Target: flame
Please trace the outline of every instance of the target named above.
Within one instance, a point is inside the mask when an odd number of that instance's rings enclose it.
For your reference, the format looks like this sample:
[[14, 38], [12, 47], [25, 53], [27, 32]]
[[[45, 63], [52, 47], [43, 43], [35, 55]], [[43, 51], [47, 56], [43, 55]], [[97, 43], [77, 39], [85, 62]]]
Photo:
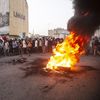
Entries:
[[54, 70], [58, 68], [59, 67], [68, 67], [68, 68], [72, 67], [78, 62], [81, 55], [85, 53], [85, 52], [84, 48], [83, 48], [86, 41], [85, 40], [85, 39], [80, 36], [76, 36], [76, 34], [72, 32], [71, 32], [69, 36], [67, 36], [63, 43], [61, 43], [57, 44], [56, 48], [53, 49], [53, 56], [51, 56], [49, 61], [46, 67], [47, 69], [51, 69]]

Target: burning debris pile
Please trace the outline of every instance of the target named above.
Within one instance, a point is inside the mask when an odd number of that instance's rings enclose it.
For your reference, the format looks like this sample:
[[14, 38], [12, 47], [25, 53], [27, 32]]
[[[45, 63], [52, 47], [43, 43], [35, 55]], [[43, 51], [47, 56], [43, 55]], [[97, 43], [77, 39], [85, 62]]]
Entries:
[[84, 37], [78, 36], [74, 33], [72, 31], [68, 37], [67, 36], [63, 43], [57, 44], [56, 48], [53, 50], [53, 54], [55, 55], [51, 56], [51, 57], [48, 63], [46, 68], [49, 69], [56, 70], [60, 67], [70, 68], [74, 66], [79, 60], [81, 55], [85, 53], [84, 46], [87, 41], [87, 37]]

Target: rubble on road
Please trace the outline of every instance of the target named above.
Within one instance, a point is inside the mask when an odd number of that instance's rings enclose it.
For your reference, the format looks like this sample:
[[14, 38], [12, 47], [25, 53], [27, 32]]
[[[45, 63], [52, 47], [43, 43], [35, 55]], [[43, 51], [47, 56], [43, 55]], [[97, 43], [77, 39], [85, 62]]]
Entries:
[[17, 64], [26, 62], [27, 60], [27, 58], [18, 58], [14, 59], [11, 61], [13, 64]]

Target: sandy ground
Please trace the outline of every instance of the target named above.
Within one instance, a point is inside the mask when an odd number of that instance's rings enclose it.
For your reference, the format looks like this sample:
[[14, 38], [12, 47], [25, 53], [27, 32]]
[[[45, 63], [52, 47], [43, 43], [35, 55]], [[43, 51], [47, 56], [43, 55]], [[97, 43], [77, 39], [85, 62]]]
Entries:
[[11, 63], [13, 59], [20, 58], [19, 56], [10, 57], [6, 57], [0, 58], [0, 100], [100, 100], [100, 57], [96, 56], [97, 57], [89, 56], [82, 56], [80, 62], [75, 66], [81, 66], [81, 69], [80, 67], [76, 67], [77, 70], [83, 69], [80, 72], [71, 74], [68, 76], [64, 77], [59, 75], [57, 76], [53, 75], [49, 76], [44, 76], [40, 74], [34, 74], [24, 78], [23, 79], [24, 71], [20, 70], [20, 67], [30, 67], [31, 65], [26, 64], [35, 60], [33, 59], [42, 58], [49, 58], [50, 54], [33, 54], [29, 57], [30, 56], [23, 56], [28, 59], [27, 60], [25, 63], [19, 63], [15, 64]]

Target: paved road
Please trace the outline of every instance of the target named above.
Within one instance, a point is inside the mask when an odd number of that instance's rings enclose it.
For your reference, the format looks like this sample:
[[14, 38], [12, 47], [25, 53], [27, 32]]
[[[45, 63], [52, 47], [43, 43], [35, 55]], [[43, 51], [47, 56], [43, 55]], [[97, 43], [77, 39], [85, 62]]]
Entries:
[[64, 77], [65, 76], [55, 75], [47, 76], [39, 74], [37, 74], [29, 75], [28, 77], [24, 78], [23, 79], [24, 71], [20, 70], [20, 68], [23, 68], [33, 66], [28, 64], [30, 61], [31, 65], [33, 61], [38, 58], [49, 58], [50, 54], [33, 54], [29, 57], [30, 56], [23, 56], [28, 59], [27, 60], [25, 63], [12, 63], [13, 59], [19, 58], [19, 56], [9, 57], [0, 58], [0, 100], [100, 100], [100, 57], [96, 56], [97, 57], [89, 56], [85, 56], [81, 57], [80, 62], [76, 65], [75, 70], [77, 70], [77, 72], [69, 74]]

